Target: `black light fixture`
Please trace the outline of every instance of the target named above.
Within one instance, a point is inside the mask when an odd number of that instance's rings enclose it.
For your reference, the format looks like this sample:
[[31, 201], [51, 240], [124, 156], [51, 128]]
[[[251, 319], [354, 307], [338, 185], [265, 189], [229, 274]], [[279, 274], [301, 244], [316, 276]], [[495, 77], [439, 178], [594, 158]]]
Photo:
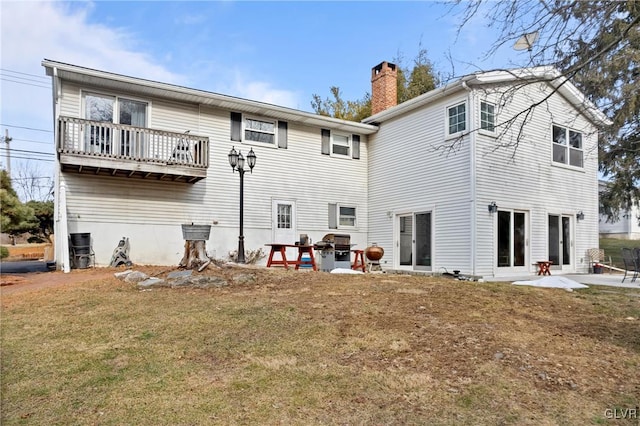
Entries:
[[[240, 176], [240, 200], [239, 223], [239, 237], [237, 257], [237, 263], [246, 263], [244, 246], [243, 223], [243, 201], [244, 195], [243, 184], [245, 169], [244, 170], [245, 160], [241, 152], [235, 150], [233, 146], [228, 155], [228, 159], [233, 172], [238, 171]], [[247, 164], [249, 167], [251, 174], [256, 162], [257, 157], [251, 148], [247, 156]]]
[[491, 213], [496, 213], [498, 208], [498, 207], [495, 201], [492, 201], [488, 206], [488, 211]]
[[576, 215], [577, 222], [578, 221], [580, 221], [584, 220], [585, 215], [584, 215], [583, 211], [578, 211]]

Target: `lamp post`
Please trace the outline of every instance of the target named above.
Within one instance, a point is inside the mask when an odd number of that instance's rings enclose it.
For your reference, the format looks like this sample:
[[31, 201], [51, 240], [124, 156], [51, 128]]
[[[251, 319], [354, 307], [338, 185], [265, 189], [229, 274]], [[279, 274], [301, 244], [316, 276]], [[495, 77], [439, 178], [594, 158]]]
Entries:
[[[244, 243], [243, 226], [243, 199], [244, 195], [243, 192], [245, 167], [245, 159], [241, 153], [241, 152], [235, 150], [235, 146], [231, 148], [233, 149], [229, 152], [228, 157], [233, 172], [238, 171], [240, 178], [240, 206], [239, 213], [239, 237], [237, 258], [237, 262], [243, 264], [246, 262], [245, 257]], [[251, 147], [246, 160], [251, 173], [256, 163], [256, 156]]]

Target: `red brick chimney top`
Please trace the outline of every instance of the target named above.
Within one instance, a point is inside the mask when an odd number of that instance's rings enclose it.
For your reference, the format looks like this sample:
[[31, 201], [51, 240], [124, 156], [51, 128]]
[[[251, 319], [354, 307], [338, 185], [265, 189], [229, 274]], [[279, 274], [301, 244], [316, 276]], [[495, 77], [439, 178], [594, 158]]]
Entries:
[[394, 64], [385, 61], [372, 68], [372, 75], [371, 79], [372, 89], [372, 115], [397, 105], [397, 66]]

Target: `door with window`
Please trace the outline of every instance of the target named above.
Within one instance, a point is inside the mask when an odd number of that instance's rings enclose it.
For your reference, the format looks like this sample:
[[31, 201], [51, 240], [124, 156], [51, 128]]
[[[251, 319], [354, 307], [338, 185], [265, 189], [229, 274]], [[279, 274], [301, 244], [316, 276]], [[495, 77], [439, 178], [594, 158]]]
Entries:
[[499, 209], [497, 213], [497, 266], [501, 272], [523, 272], [527, 270], [527, 266], [529, 254], [528, 216], [527, 212], [523, 211]]
[[570, 271], [573, 265], [572, 246], [573, 246], [571, 225], [572, 217], [568, 215], [556, 215], [550, 214], [548, 218], [549, 222], [548, 229], [548, 239], [549, 245], [548, 250], [549, 256], [549, 260], [553, 262], [550, 268], [558, 270]]
[[[85, 110], [85, 119], [105, 123], [104, 125], [97, 123], [85, 126], [85, 151], [93, 153], [110, 154], [137, 157], [144, 157], [144, 134], [143, 130], [147, 125], [147, 103], [118, 97], [95, 94], [86, 94], [84, 98]], [[118, 132], [114, 132], [111, 123], [126, 125]]]
[[[296, 228], [296, 206], [294, 201], [284, 200], [273, 200], [272, 205], [272, 243], [293, 244], [299, 239]], [[287, 248], [287, 259], [294, 259], [297, 255], [297, 250], [294, 248]]]
[[395, 258], [398, 269], [417, 270], [432, 270], [432, 212], [421, 212], [417, 213], [405, 214], [396, 216], [396, 249]]
[[[85, 129], [85, 151], [90, 153], [109, 154], [112, 152], [112, 130], [110, 125], [101, 125], [97, 123], [91, 125], [87, 125]], [[115, 98], [101, 95], [87, 94], [84, 99], [85, 103], [85, 118], [96, 122], [113, 123]]]

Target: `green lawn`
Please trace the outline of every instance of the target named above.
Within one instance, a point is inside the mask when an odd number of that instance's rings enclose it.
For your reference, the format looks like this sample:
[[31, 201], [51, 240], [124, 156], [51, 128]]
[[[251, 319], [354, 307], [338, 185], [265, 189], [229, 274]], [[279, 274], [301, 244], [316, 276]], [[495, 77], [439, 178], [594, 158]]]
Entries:
[[624, 247], [640, 247], [640, 240], [628, 240], [609, 238], [602, 238], [599, 240], [600, 248], [605, 250], [605, 255], [611, 257], [614, 266], [621, 268], [625, 267], [624, 266], [621, 250]]

